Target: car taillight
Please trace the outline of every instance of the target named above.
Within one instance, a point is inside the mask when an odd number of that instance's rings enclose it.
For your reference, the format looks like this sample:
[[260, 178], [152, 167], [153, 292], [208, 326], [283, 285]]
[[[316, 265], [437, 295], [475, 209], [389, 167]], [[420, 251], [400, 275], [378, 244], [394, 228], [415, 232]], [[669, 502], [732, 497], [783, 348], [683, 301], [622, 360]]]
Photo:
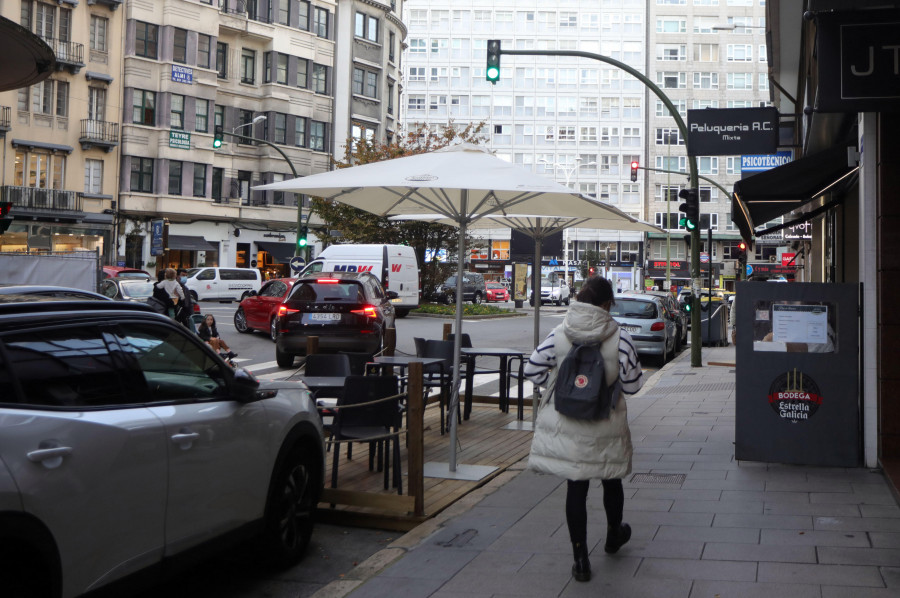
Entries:
[[288, 314], [293, 313], [298, 313], [300, 310], [288, 308], [286, 305], [282, 304], [278, 307], [277, 313], [278, 317], [283, 317]]
[[664, 329], [664, 323], [660, 322], [656, 322], [651, 325], [650, 330], [653, 331], [660, 331]]
[[366, 317], [373, 318], [377, 317], [377, 312], [375, 306], [363, 306], [361, 309], [351, 310], [351, 314], [361, 315]]

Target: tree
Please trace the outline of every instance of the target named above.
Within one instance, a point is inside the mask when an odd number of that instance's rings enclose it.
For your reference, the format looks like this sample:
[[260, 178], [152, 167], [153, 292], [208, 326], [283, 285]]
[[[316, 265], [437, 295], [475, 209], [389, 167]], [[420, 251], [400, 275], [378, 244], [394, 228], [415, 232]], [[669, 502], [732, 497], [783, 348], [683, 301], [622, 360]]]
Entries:
[[[311, 201], [311, 209], [319, 215], [323, 221], [325, 231], [317, 230], [319, 239], [330, 239], [327, 230], [338, 230], [346, 241], [356, 243], [406, 244], [414, 248], [419, 262], [423, 265], [422, 278], [423, 295], [427, 297], [452, 272], [454, 262], [449, 260], [457, 254], [459, 246], [459, 231], [458, 227], [415, 221], [393, 221], [341, 203], [314, 197]], [[335, 168], [344, 168], [428, 152], [445, 147], [455, 142], [480, 143], [484, 123], [470, 124], [461, 129], [451, 122], [436, 131], [423, 124], [418, 125], [404, 136], [390, 143], [384, 143], [374, 140], [347, 139], [343, 161], [334, 161]], [[446, 250], [448, 262], [439, 262], [438, 251]], [[426, 263], [426, 256], [431, 256], [431, 260]]]

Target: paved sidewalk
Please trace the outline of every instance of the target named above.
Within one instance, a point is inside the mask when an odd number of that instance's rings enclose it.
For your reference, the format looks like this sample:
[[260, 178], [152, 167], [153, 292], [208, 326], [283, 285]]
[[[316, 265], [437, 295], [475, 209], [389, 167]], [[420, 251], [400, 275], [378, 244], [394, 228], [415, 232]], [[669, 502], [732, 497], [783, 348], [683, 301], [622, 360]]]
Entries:
[[632, 525], [633, 537], [615, 556], [604, 554], [605, 523], [600, 482], [592, 484], [588, 502], [588, 534], [594, 578], [585, 584], [571, 578], [572, 555], [564, 515], [565, 482], [557, 478], [527, 471], [523, 460], [518, 471], [508, 472], [394, 543], [315, 595], [321, 597], [373, 598], [403, 596], [407, 598], [569, 597], [778, 598], [900, 598], [900, 508], [881, 472], [859, 469], [819, 468], [735, 461], [734, 456], [735, 374], [733, 364], [734, 346], [702, 349], [704, 368], [691, 368], [689, 349], [650, 378], [639, 395], [629, 398], [628, 407], [635, 452], [633, 472], [625, 481], [625, 521]]

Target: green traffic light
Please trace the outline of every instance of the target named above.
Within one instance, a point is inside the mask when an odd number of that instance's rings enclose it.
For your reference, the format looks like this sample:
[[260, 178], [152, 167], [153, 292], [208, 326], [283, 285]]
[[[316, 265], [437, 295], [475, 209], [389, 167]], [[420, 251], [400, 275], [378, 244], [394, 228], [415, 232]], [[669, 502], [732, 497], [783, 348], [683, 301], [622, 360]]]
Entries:
[[307, 239], [305, 238], [301, 238], [300, 240], [299, 238], [298, 244], [300, 247], [304, 247], [307, 246]]
[[697, 227], [697, 223], [690, 219], [686, 218], [683, 219], [683, 224], [686, 229], [690, 231], [694, 231]]
[[499, 69], [495, 67], [492, 67], [487, 69], [486, 73], [486, 77], [488, 81], [495, 81], [499, 80], [500, 73]]

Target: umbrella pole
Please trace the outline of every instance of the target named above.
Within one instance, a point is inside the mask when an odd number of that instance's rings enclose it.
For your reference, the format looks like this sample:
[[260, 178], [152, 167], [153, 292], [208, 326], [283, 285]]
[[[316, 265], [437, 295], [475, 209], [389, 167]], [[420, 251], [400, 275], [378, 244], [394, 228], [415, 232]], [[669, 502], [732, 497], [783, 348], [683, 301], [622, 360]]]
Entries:
[[461, 354], [463, 291], [463, 277], [465, 257], [466, 220], [468, 191], [464, 189], [461, 193], [461, 199], [459, 229], [458, 260], [456, 296], [456, 306], [454, 344], [453, 385], [450, 396], [450, 408], [448, 412], [450, 431], [450, 440], [451, 446], [449, 464], [449, 472], [457, 472], [457, 431], [458, 420], [456, 415], [459, 409], [460, 374]]
[[536, 218], [536, 228], [537, 233], [534, 238], [535, 244], [535, 248], [532, 277], [532, 296], [534, 300], [534, 329], [533, 336], [534, 348], [537, 348], [540, 342], [539, 319], [541, 303], [540, 283], [541, 269], [541, 252], [542, 245], [541, 218]]

